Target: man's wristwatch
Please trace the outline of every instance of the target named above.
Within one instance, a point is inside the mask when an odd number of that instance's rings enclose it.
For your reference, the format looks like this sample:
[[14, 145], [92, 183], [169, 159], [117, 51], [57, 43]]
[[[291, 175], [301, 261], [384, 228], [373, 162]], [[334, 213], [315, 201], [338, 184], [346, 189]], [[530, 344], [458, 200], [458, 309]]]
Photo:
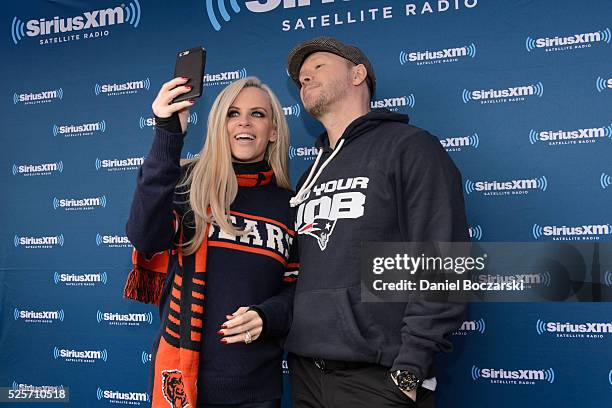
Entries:
[[408, 371], [404, 370], [396, 370], [391, 373], [392, 378], [394, 379], [400, 389], [400, 390], [404, 391], [409, 392], [418, 388], [422, 381], [414, 374]]

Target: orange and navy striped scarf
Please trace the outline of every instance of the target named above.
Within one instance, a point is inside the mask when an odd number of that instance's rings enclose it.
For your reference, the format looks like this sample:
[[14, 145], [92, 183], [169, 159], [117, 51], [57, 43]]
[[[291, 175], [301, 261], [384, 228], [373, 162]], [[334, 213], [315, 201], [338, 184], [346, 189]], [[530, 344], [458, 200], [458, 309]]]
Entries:
[[[152, 402], [151, 407], [195, 407], [197, 400], [197, 389], [196, 382], [198, 377], [200, 346], [203, 330], [202, 323], [203, 319], [206, 278], [206, 262], [209, 245], [208, 236], [210, 225], [205, 226], [204, 240], [194, 255], [183, 257], [182, 248], [184, 233], [179, 215], [175, 212], [175, 229], [180, 225], [179, 244], [175, 249], [158, 253], [149, 258], [134, 249], [132, 256], [133, 268], [128, 277], [124, 291], [125, 298], [159, 305], [166, 279], [173, 257], [178, 258], [179, 268], [174, 268], [175, 272], [171, 287], [164, 290], [170, 290], [169, 308], [174, 312], [168, 313], [155, 354]], [[274, 173], [270, 170], [254, 174], [237, 174], [238, 185], [242, 187], [252, 187], [270, 184]], [[298, 269], [298, 264], [288, 264], [283, 260], [286, 272], [284, 280], [289, 283], [295, 280], [292, 271]]]

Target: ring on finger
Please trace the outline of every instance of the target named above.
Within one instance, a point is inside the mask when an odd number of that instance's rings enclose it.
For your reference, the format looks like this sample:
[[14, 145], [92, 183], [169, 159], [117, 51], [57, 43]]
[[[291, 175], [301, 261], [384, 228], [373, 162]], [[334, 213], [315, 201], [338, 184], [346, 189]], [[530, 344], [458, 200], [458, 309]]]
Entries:
[[246, 330], [245, 335], [245, 344], [249, 344], [253, 341], [252, 336], [249, 330]]

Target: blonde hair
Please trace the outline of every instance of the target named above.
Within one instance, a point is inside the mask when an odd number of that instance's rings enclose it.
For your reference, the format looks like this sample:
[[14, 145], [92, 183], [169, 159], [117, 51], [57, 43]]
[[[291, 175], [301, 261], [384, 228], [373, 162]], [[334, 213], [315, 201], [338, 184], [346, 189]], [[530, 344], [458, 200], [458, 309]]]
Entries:
[[269, 143], [265, 153], [265, 159], [273, 170], [276, 183], [279, 187], [291, 189], [288, 171], [289, 132], [282, 106], [270, 88], [254, 76], [235, 81], [226, 87], [216, 98], [209, 113], [206, 140], [199, 157], [180, 161], [182, 166], [193, 166], [177, 187], [182, 194], [188, 195], [189, 210], [193, 212], [195, 224], [195, 235], [184, 245], [184, 254], [189, 255], [195, 253], [204, 240], [205, 225], [213, 222], [226, 232], [235, 235], [243, 235], [247, 232], [236, 229], [232, 224], [229, 217], [230, 205], [236, 198], [238, 187], [236, 176], [232, 164], [232, 156], [227, 127], [227, 114], [230, 107], [240, 92], [246, 87], [257, 87], [268, 94], [272, 111], [271, 118], [277, 132], [277, 141]]

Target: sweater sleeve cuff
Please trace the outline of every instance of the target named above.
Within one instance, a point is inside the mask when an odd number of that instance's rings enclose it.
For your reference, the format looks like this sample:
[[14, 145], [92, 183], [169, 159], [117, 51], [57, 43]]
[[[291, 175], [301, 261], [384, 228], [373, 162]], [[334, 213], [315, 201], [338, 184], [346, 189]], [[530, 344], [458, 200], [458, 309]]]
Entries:
[[260, 338], [264, 338], [268, 336], [268, 329], [267, 318], [265, 312], [258, 306], [254, 305], [249, 307], [249, 309], [254, 311], [258, 313], [258, 314], [262, 320], [263, 324], [262, 325], [262, 331], [260, 335]]
[[185, 133], [172, 133], [160, 128], [155, 128], [155, 135], [152, 147], [151, 148], [150, 155], [154, 158], [161, 161], [172, 161], [179, 165], [181, 152], [183, 146]]

